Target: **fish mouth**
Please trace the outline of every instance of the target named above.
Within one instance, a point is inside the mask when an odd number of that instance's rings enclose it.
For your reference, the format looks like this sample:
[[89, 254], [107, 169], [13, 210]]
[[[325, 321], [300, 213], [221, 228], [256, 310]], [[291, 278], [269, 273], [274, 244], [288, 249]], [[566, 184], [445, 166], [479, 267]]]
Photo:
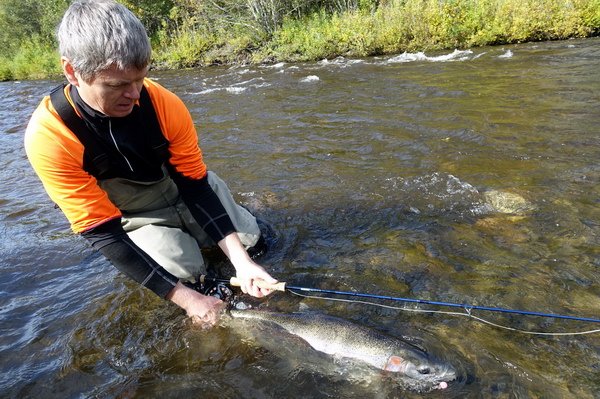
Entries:
[[404, 383], [408, 389], [411, 389], [420, 392], [429, 392], [435, 390], [444, 390], [448, 388], [450, 384], [450, 382], [456, 380], [456, 374], [452, 371], [448, 371], [446, 372], [441, 372], [434, 375], [430, 375], [429, 378], [424, 378], [418, 379], [414, 378], [410, 378], [404, 381]]
[[456, 371], [453, 367], [446, 365], [447, 366], [440, 367], [440, 371], [437, 373], [441, 376], [439, 377], [442, 378], [447, 381], [450, 381], [455, 379], [457, 375]]
[[454, 380], [457, 378], [457, 374], [455, 370], [453, 368], [449, 367], [444, 367], [432, 375], [432, 382], [436, 383], [449, 382]]
[[449, 384], [448, 383], [456, 379], [457, 377], [456, 371], [452, 367], [448, 367], [441, 370], [435, 374], [434, 378], [431, 382], [432, 386], [430, 387], [433, 389], [445, 390], [444, 389], [448, 388]]
[[448, 368], [447, 369], [441, 372], [440, 374], [436, 375], [435, 382], [440, 383], [446, 383], [455, 380], [457, 377], [456, 371], [454, 369]]
[[448, 382], [455, 380], [457, 378], [457, 374], [453, 367], [446, 365], [439, 366], [421, 367], [417, 368], [408, 366], [404, 375], [410, 379], [414, 384], [431, 389], [444, 389], [448, 387]]

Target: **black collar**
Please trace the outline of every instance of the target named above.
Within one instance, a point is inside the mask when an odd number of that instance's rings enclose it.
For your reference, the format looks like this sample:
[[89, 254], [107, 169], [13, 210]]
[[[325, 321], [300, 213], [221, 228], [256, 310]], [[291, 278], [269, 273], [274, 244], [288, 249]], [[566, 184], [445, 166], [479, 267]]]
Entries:
[[76, 86], [71, 85], [70, 90], [70, 94], [73, 101], [78, 111], [86, 122], [96, 127], [100, 127], [106, 125], [110, 119], [110, 117], [94, 109], [85, 102], [81, 97], [78, 91]]

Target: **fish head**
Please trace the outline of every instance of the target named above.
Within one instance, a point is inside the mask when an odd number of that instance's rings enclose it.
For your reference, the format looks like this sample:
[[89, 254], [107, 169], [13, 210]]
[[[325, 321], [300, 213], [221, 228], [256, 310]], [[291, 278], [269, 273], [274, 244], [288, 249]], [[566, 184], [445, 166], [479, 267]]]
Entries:
[[447, 383], [455, 379], [457, 375], [456, 371], [451, 365], [430, 359], [424, 356], [402, 356], [391, 355], [388, 359], [385, 370], [398, 373], [404, 377], [407, 381], [413, 385], [435, 389], [445, 389], [448, 385]]

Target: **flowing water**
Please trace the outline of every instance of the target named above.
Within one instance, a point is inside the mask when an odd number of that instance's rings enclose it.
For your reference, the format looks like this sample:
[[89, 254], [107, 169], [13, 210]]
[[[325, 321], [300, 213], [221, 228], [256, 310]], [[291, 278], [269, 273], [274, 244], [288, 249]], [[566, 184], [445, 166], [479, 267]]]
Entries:
[[[404, 54], [392, 57], [326, 60], [314, 63], [154, 72], [150, 75], [185, 99], [196, 122], [208, 166], [226, 180], [237, 199], [271, 224], [276, 235], [270, 253], [261, 261], [278, 279], [302, 286], [591, 317], [600, 317], [600, 71], [600, 39], [483, 48], [435, 54]], [[223, 325], [204, 332], [190, 324], [180, 309], [130, 282], [71, 232], [62, 214], [50, 202], [26, 160], [21, 139], [29, 116], [39, 101], [58, 81], [1, 82], [0, 86], [1, 228], [0, 263], [0, 397], [70, 397], [370, 398], [600, 398], [600, 334], [542, 336], [501, 329], [466, 317], [461, 309], [424, 307], [464, 314], [418, 313], [359, 304], [308, 299], [281, 292], [254, 304], [282, 311], [294, 311], [307, 306], [313, 311], [334, 315], [419, 344], [459, 370], [459, 378], [444, 391], [414, 392], [379, 374], [354, 370], [341, 361], [321, 356], [280, 332]], [[475, 315], [495, 323], [526, 331], [569, 332], [599, 329], [598, 324], [473, 311]]]

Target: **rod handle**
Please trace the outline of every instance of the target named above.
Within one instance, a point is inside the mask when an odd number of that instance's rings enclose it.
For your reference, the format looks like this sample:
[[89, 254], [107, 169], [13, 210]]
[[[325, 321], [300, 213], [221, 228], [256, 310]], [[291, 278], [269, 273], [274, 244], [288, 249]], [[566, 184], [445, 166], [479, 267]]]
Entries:
[[[254, 284], [260, 288], [263, 289], [267, 289], [275, 291], [285, 291], [285, 287], [286, 283], [284, 282], [278, 282], [273, 284], [266, 282], [263, 280], [255, 280]], [[238, 287], [242, 285], [241, 284], [240, 280], [236, 277], [231, 277], [230, 281], [230, 285]]]

